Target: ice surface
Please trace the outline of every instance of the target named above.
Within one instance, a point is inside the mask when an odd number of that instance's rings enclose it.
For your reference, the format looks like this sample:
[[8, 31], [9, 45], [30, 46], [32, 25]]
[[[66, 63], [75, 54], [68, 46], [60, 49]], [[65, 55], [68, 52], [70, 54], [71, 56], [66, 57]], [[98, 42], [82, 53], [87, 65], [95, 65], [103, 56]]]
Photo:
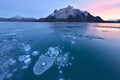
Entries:
[[7, 74], [7, 72], [3, 72], [5, 73], [0, 74], [0, 80], [3, 80]]

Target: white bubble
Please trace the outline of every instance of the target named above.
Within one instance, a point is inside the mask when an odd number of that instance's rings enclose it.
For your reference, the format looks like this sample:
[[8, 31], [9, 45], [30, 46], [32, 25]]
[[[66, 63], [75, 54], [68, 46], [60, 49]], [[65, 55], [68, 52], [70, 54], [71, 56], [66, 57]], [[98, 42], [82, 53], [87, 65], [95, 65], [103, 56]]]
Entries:
[[23, 69], [27, 69], [28, 67], [28, 65], [26, 65], [21, 68]]
[[17, 70], [17, 68], [16, 68], [12, 70], [12, 72], [16, 72]]
[[74, 36], [71, 38], [75, 39], [78, 38]]
[[34, 56], [40, 55], [39, 54], [39, 52], [37, 51], [35, 51], [31, 54]]
[[11, 66], [16, 64], [16, 60], [10, 59], [9, 61], [9, 65], [11, 65]]
[[63, 78], [59, 78], [58, 80], [65, 80]]
[[30, 55], [27, 55], [24, 57], [29, 58], [30, 58]]
[[28, 59], [24, 60], [24, 63], [28, 65], [29, 63], [30, 65], [31, 59], [32, 58], [26, 58]]
[[44, 62], [40, 64], [42, 65], [40, 66], [46, 66], [48, 64]]
[[22, 55], [18, 57], [18, 60], [21, 62], [25, 60], [26, 59], [25, 55]]
[[63, 71], [61, 70], [58, 71], [60, 72], [58, 73], [63, 74]]
[[71, 41], [72, 44], [75, 44], [75, 41]]
[[17, 40], [18, 39], [14, 39], [12, 40], [16, 42]]
[[31, 48], [30, 45], [27, 45], [23, 44], [24, 48], [25, 51], [28, 52], [29, 52]]
[[72, 64], [73, 63], [69, 63], [70, 67]]
[[74, 60], [74, 57], [70, 58], [73, 60]]

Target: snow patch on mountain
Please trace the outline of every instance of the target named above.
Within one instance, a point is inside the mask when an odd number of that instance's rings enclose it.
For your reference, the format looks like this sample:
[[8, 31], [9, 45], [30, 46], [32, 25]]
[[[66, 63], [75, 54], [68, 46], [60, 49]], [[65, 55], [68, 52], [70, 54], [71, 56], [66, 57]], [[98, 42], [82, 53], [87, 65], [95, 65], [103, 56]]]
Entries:
[[[86, 17], [90, 14], [87, 11], [81, 11], [81, 10], [73, 8], [72, 6], [69, 6], [67, 8], [63, 8], [59, 10], [55, 10], [54, 13], [51, 14], [50, 16], [53, 16], [56, 17], [57, 19], [67, 19], [69, 17], [72, 16], [72, 17], [75, 17], [75, 16], [81, 16], [82, 17], [84, 15]], [[82, 14], [84, 14], [82, 15]]]

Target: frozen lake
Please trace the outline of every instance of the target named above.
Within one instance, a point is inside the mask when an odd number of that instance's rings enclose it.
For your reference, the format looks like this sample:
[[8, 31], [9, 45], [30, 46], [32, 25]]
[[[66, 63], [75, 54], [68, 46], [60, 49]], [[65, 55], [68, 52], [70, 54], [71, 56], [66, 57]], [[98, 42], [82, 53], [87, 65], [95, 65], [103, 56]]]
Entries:
[[13, 22], [0, 22], [0, 80], [120, 80], [120, 24], [114, 23], [56, 23], [35, 23], [19, 22], [21, 23]]

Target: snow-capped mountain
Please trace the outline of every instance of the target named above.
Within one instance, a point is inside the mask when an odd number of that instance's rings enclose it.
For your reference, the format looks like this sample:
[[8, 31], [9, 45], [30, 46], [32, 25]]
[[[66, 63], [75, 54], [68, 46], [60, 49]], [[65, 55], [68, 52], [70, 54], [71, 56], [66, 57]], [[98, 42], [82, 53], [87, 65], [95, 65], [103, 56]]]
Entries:
[[58, 19], [66, 19], [70, 16], [73, 16], [74, 17], [78, 15], [82, 17], [83, 17], [82, 14], [82, 13], [86, 16], [88, 16], [89, 13], [85, 11], [85, 12], [78, 10], [80, 9], [75, 9], [71, 6], [66, 7], [68, 8], [64, 8], [59, 10], [55, 10], [54, 13], [49, 16], [53, 16], [57, 18]]
[[38, 21], [54, 21], [52, 22], [56, 21], [71, 22], [102, 22], [103, 21], [98, 15], [97, 17], [93, 16], [88, 12], [86, 11], [82, 11], [78, 9], [73, 8], [72, 6], [68, 6], [68, 7], [57, 10], [55, 10], [52, 14], [45, 18], [42, 18]]

